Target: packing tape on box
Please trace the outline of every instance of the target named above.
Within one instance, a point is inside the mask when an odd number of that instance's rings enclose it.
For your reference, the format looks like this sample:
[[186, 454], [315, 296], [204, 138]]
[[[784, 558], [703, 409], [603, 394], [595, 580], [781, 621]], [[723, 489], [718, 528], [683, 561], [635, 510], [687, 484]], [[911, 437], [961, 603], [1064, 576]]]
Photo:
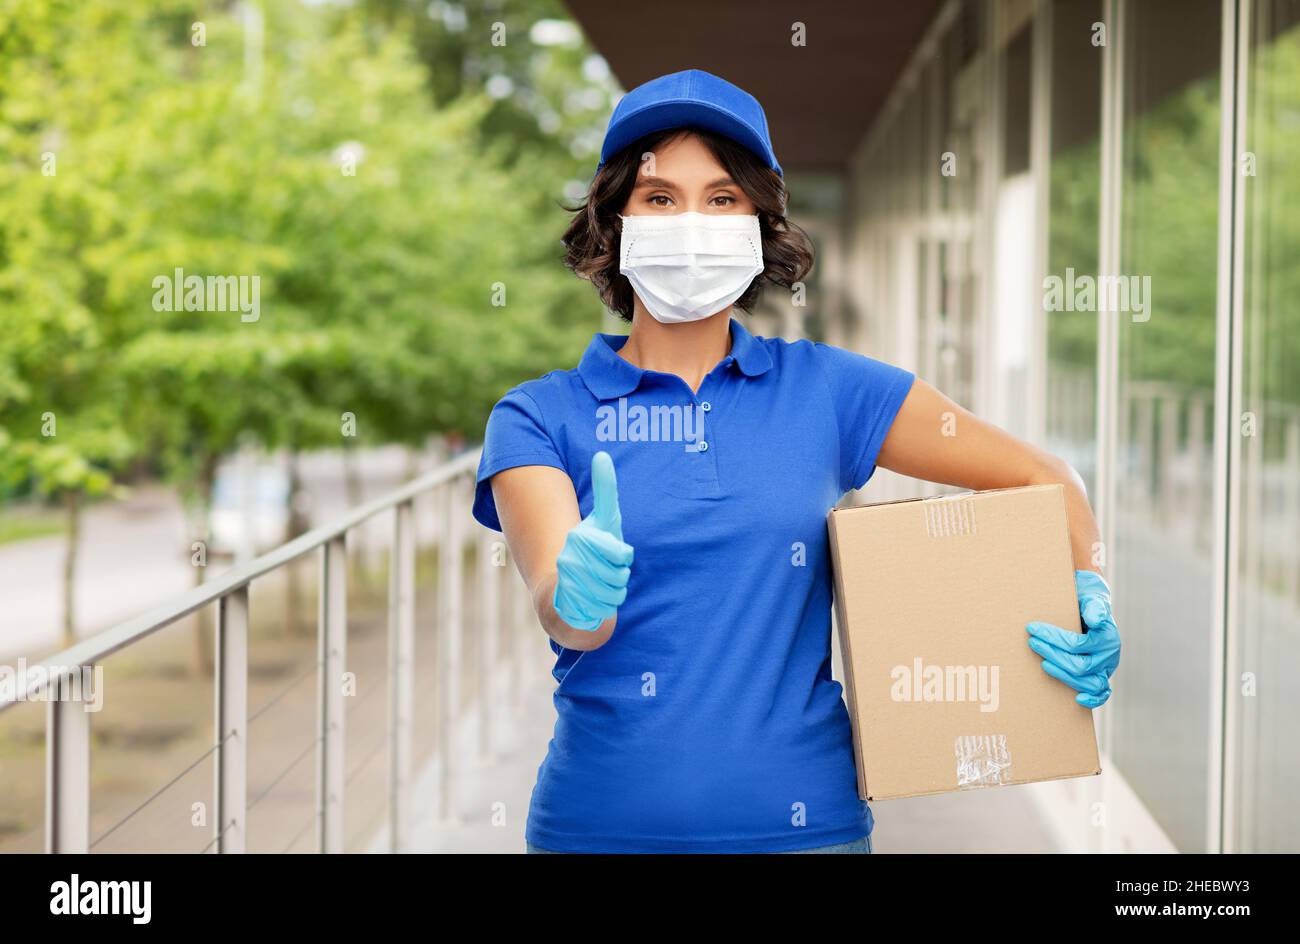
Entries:
[[950, 497], [939, 497], [928, 499], [922, 502], [925, 519], [926, 534], [932, 537], [951, 537], [976, 534], [975, 505], [968, 494]]
[[956, 769], [957, 787], [962, 788], [973, 788], [1007, 784], [1011, 779], [1011, 760], [1005, 735], [988, 735], [958, 736], [955, 740]]

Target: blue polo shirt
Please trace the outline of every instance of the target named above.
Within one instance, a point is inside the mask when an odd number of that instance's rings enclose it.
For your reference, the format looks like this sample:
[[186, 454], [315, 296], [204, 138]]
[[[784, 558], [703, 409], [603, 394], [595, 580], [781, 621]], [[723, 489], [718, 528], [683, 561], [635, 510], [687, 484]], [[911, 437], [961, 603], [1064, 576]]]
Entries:
[[508, 391], [488, 420], [473, 513], [484, 526], [501, 529], [488, 480], [503, 469], [528, 465], [554, 466], [572, 478], [583, 516], [592, 510], [590, 459], [600, 449], [610, 453], [616, 470], [625, 540], [636, 549], [626, 598], [610, 641], [592, 652], [569, 651], [554, 643], [557, 722], [532, 795], [526, 835], [531, 844], [559, 852], [777, 852], [852, 841], [871, 832], [872, 813], [857, 796], [850, 724], [840, 685], [831, 678], [832, 577], [825, 516], [845, 493], [868, 482], [882, 443], [913, 381], [912, 373], [830, 345], [756, 337], [732, 319], [730, 352], [705, 378], [697, 394], [676, 375], [638, 369], [617, 354], [626, 337], [596, 334], [576, 369], [551, 372]]

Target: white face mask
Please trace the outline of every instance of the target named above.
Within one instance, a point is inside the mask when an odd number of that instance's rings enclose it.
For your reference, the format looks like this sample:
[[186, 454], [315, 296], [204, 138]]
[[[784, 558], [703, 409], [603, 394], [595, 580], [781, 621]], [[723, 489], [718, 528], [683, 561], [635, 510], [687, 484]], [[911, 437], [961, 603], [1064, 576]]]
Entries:
[[651, 315], [661, 323], [689, 322], [706, 318], [732, 305], [764, 269], [758, 215], [708, 215], [691, 212], [673, 215], [622, 216], [620, 268]]

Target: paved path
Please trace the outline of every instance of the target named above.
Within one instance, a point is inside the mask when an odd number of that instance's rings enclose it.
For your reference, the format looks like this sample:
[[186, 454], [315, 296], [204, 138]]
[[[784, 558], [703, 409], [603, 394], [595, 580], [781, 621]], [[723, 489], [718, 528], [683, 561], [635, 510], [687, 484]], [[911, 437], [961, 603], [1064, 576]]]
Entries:
[[[79, 551], [75, 609], [81, 637], [89, 636], [135, 616], [186, 591], [194, 585], [194, 570], [190, 563], [190, 535], [180, 503], [172, 490], [155, 485], [137, 488], [126, 501], [94, 504], [84, 513]], [[62, 621], [62, 571], [66, 544], [61, 534], [0, 545], [0, 661], [22, 656], [33, 661], [58, 650]], [[314, 527], [341, 516], [350, 506], [343, 480], [343, 462], [338, 452], [305, 455], [302, 465], [303, 484], [310, 497], [309, 519]], [[361, 452], [356, 460], [365, 500], [398, 487], [409, 476], [406, 455], [402, 450], [386, 449]], [[390, 525], [378, 517], [350, 537], [351, 546], [377, 546], [388, 539]], [[211, 558], [205, 575], [210, 580], [233, 566], [229, 558]], [[421, 470], [433, 467], [435, 456], [421, 456]]]
[[[457, 766], [460, 773], [455, 782], [455, 821], [439, 821], [437, 810], [439, 771], [436, 759], [417, 774], [413, 818], [416, 825], [410, 841], [412, 853], [523, 853], [525, 819], [537, 769], [546, 753], [554, 719], [548, 686], [549, 674], [545, 678], [522, 695], [520, 712], [514, 718], [503, 718], [495, 731], [502, 750], [490, 760], [477, 756], [478, 729], [473, 712], [461, 729]], [[545, 666], [538, 666], [537, 675], [545, 675]]]
[[[456, 778], [457, 817], [454, 823], [439, 822], [436, 813], [438, 770], [436, 762], [427, 765], [418, 775], [411, 851], [423, 853], [521, 853], [524, 849], [524, 827], [530, 794], [551, 733], [555, 715], [550, 698], [550, 681], [544, 666], [537, 667], [538, 681], [522, 695], [522, 710], [516, 718], [502, 720], [497, 733], [505, 748], [497, 757], [486, 761], [476, 757], [477, 731], [472, 711], [461, 729], [457, 764], [461, 774]], [[876, 853], [1002, 853], [1059, 852], [1026, 787], [1008, 787], [872, 804], [876, 822], [873, 844]]]

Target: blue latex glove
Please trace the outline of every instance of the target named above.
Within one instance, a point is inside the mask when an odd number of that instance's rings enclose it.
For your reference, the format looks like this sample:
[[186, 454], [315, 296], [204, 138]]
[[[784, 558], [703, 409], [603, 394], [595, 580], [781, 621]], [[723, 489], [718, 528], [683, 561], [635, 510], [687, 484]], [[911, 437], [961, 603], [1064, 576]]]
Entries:
[[592, 456], [593, 511], [568, 532], [564, 546], [557, 560], [558, 577], [553, 600], [554, 609], [567, 624], [579, 630], [594, 631], [608, 618], [614, 615], [626, 597], [634, 548], [624, 542], [614, 466], [608, 453], [601, 451]]
[[1077, 691], [1076, 701], [1093, 710], [1107, 701], [1111, 694], [1110, 679], [1119, 664], [1121, 644], [1118, 628], [1113, 620], [1109, 587], [1103, 578], [1095, 572], [1080, 570], [1075, 573], [1079, 607], [1084, 633], [1071, 632], [1043, 622], [1032, 622], [1027, 625], [1029, 647], [1043, 659], [1042, 668], [1049, 675], [1063, 682]]

